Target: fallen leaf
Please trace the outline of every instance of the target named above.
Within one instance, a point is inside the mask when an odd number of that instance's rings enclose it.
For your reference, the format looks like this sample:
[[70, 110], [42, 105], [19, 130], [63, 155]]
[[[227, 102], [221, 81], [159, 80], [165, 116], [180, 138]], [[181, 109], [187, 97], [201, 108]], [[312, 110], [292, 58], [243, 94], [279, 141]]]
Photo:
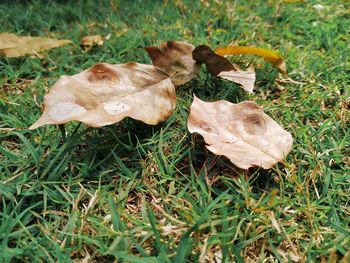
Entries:
[[127, 116], [153, 125], [165, 120], [171, 115], [175, 107], [176, 98], [175, 93], [175, 88], [167, 74], [153, 66], [132, 62], [124, 64], [119, 64], [113, 65], [104, 63], [96, 65], [78, 74], [71, 76], [61, 76], [49, 92], [44, 98], [44, 110], [42, 115], [29, 129], [33, 129], [46, 124], [61, 124], [75, 120], [80, 121], [92, 127], [99, 127], [115, 123], [120, 121]]
[[243, 89], [249, 92], [252, 92], [254, 88], [255, 78], [255, 71], [242, 71], [237, 65], [233, 64], [228, 60], [224, 57], [217, 54], [208, 46], [204, 45], [200, 45], [195, 48], [193, 52], [193, 59], [199, 62], [199, 63], [203, 63], [207, 65], [207, 70], [212, 74], [217, 76], [234, 82], [242, 85]]
[[198, 72], [200, 68], [200, 63], [197, 63], [192, 57], [192, 51], [194, 50], [194, 46], [190, 44], [183, 42], [171, 41], [164, 43], [158, 47], [154, 46], [149, 46], [145, 47], [145, 49], [151, 57], [153, 65], [158, 67], [163, 70], [171, 76], [171, 79], [174, 85], [181, 85], [191, 80]]
[[266, 49], [249, 46], [226, 46], [228, 47], [216, 48], [215, 52], [220, 55], [232, 55], [247, 54], [251, 54], [258, 55], [262, 57], [267, 61], [273, 64], [281, 73], [286, 74], [286, 65], [284, 60], [277, 52]]
[[0, 55], [8, 57], [17, 57], [27, 55], [37, 54], [39, 52], [72, 43], [70, 40], [61, 40], [49, 38], [36, 37], [24, 36], [18, 36], [14, 34], [10, 33], [0, 33]]
[[101, 36], [99, 35], [89, 35], [91, 36], [86, 36], [82, 38], [81, 45], [82, 48], [86, 51], [90, 50], [93, 46], [99, 45], [99, 46], [103, 45], [104, 42]]
[[232, 70], [230, 71], [222, 71], [222, 72], [218, 74], [218, 76], [224, 79], [229, 80], [236, 83], [241, 84], [244, 89], [245, 90], [250, 93], [252, 93], [254, 88], [255, 78], [255, 72], [252, 70], [245, 71], [239, 70]]
[[222, 100], [214, 102], [206, 102], [202, 101], [195, 96], [193, 101], [188, 119], [188, 128], [191, 133], [198, 133], [203, 136], [209, 150], [218, 155], [223, 155], [229, 158], [232, 163], [243, 169], [247, 169], [253, 166], [260, 166], [266, 169], [270, 168], [283, 159], [291, 150], [293, 140], [291, 134], [284, 130], [271, 118], [265, 114], [259, 105], [249, 101], [245, 101], [238, 104], [233, 104], [227, 101]]

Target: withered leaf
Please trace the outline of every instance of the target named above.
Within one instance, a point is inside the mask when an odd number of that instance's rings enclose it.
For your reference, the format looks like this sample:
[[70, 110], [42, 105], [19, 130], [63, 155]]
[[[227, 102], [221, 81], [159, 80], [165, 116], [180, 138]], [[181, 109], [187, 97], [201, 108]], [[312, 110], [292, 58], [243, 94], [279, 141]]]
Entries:
[[36, 54], [39, 52], [72, 43], [70, 40], [61, 40], [49, 38], [36, 37], [24, 36], [18, 36], [14, 34], [10, 33], [0, 33], [0, 55], [8, 57], [17, 57], [27, 55]]
[[151, 57], [153, 65], [158, 67], [163, 70], [171, 76], [171, 79], [174, 85], [180, 85], [185, 83], [191, 80], [198, 72], [200, 68], [200, 63], [196, 62], [192, 57], [192, 51], [194, 50], [194, 46], [185, 42], [171, 41], [164, 43], [158, 47], [154, 46], [149, 46], [145, 47], [145, 49]]
[[165, 120], [172, 114], [176, 104], [175, 88], [167, 74], [153, 66], [132, 62], [124, 64], [119, 64], [113, 65], [104, 63], [96, 65], [78, 74], [71, 76], [61, 76], [49, 92], [44, 98], [44, 110], [42, 115], [29, 129], [33, 129], [46, 124], [61, 124], [75, 120], [80, 121], [92, 127], [100, 127], [118, 122], [127, 116], [153, 125]]
[[228, 46], [226, 47], [216, 48], [215, 52], [220, 55], [233, 55], [246, 54], [250, 54], [257, 55], [262, 57], [267, 61], [273, 64], [281, 73], [285, 74], [287, 73], [286, 69], [286, 65], [284, 59], [276, 52], [271, 50], [260, 48], [249, 46]]
[[271, 118], [265, 114], [259, 105], [249, 101], [245, 101], [238, 104], [233, 104], [227, 101], [222, 100], [214, 102], [206, 102], [194, 97], [187, 125], [190, 133], [198, 133], [203, 136], [209, 150], [218, 155], [223, 155], [229, 158], [232, 163], [243, 169], [247, 169], [253, 166], [260, 166], [266, 169], [270, 168], [283, 159], [291, 150], [293, 140], [291, 134], [286, 131], [282, 128]]
[[233, 64], [228, 60], [224, 57], [217, 54], [208, 46], [204, 45], [200, 45], [195, 48], [193, 52], [193, 59], [201, 63], [205, 63], [208, 71], [212, 74], [217, 76], [234, 82], [242, 85], [243, 89], [249, 92], [252, 92], [254, 88], [255, 78], [255, 71], [242, 71], [237, 65]]
[[99, 46], [103, 45], [104, 42], [101, 36], [99, 35], [91, 35], [83, 37], [81, 43], [81, 47], [86, 51], [90, 50], [93, 46], [99, 45]]

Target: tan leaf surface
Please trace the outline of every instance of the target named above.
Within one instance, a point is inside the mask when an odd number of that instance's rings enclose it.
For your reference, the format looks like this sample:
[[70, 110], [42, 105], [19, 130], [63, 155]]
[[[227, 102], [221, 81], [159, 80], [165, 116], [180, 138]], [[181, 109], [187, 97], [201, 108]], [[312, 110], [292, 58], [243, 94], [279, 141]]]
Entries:
[[0, 33], [0, 55], [8, 57], [17, 57], [26, 55], [35, 54], [42, 51], [58, 47], [62, 45], [73, 43], [69, 40], [61, 40], [49, 38], [36, 37], [24, 36], [18, 36], [14, 34], [10, 33]]
[[254, 88], [255, 78], [255, 72], [251, 70], [249, 71], [242, 71], [237, 65], [233, 64], [228, 60], [224, 57], [217, 54], [208, 46], [204, 45], [200, 45], [195, 48], [193, 52], [193, 58], [200, 63], [205, 63], [208, 71], [212, 74], [225, 79], [236, 83], [241, 84], [243, 89], [249, 92], [252, 92]]
[[249, 46], [229, 46], [225, 47], [222, 47], [215, 50], [216, 53], [223, 56], [224, 55], [233, 55], [246, 54], [250, 54], [257, 55], [262, 57], [267, 61], [273, 64], [281, 73], [285, 74], [287, 73], [286, 69], [286, 65], [284, 59], [276, 52], [271, 50]]
[[170, 41], [165, 43], [164, 43], [158, 47], [152, 46], [145, 47], [145, 49], [151, 57], [153, 65], [158, 67], [163, 70], [170, 75], [173, 83], [177, 86], [185, 83], [191, 80], [198, 72], [200, 68], [200, 63], [197, 63], [192, 57], [192, 51], [194, 50], [194, 46], [190, 44], [183, 42]]
[[223, 155], [229, 158], [232, 163], [243, 169], [247, 169], [253, 166], [260, 166], [266, 169], [270, 168], [283, 159], [291, 150], [293, 140], [291, 134], [286, 131], [282, 128], [271, 118], [264, 113], [260, 106], [252, 102], [246, 101], [237, 104], [233, 104], [227, 101], [222, 100], [214, 102], [206, 102], [194, 97], [187, 125], [190, 133], [198, 133], [203, 136], [209, 150], [218, 155]]
[[175, 88], [167, 74], [153, 66], [132, 62], [124, 64], [119, 64], [113, 65], [104, 63], [96, 65], [78, 74], [71, 76], [61, 76], [44, 98], [44, 110], [42, 115], [29, 129], [33, 129], [46, 124], [61, 124], [75, 120], [80, 121], [92, 127], [100, 127], [118, 122], [127, 116], [153, 125], [165, 120], [172, 114], [176, 104]]

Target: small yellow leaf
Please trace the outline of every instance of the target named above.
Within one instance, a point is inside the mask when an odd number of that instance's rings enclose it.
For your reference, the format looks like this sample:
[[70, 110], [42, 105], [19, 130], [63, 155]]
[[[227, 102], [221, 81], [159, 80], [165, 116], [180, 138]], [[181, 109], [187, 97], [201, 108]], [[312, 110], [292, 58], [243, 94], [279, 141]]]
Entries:
[[277, 52], [266, 49], [249, 46], [226, 46], [228, 47], [216, 48], [215, 52], [220, 55], [231, 55], [248, 54], [252, 54], [257, 55], [262, 57], [267, 61], [273, 64], [281, 73], [286, 74], [286, 67], [284, 59], [280, 56]]
[[14, 34], [10, 33], [0, 33], [0, 55], [8, 57], [17, 57], [27, 55], [36, 54], [41, 51], [59, 47], [59, 46], [72, 43], [70, 40], [61, 40], [49, 38], [36, 37], [24, 36], [18, 36]]

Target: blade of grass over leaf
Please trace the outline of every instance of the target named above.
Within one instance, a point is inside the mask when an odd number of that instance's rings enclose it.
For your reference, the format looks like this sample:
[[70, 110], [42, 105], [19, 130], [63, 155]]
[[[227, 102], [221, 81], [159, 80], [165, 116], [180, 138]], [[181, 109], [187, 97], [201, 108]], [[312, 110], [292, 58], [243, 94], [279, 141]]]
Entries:
[[267, 61], [273, 64], [281, 73], [285, 74], [287, 73], [286, 66], [285, 62], [282, 56], [278, 53], [274, 51], [266, 49], [249, 46], [228, 46], [226, 47], [220, 47], [215, 49], [215, 52], [219, 55], [225, 56], [226, 55], [235, 55], [248, 54], [257, 55], [262, 57]]

